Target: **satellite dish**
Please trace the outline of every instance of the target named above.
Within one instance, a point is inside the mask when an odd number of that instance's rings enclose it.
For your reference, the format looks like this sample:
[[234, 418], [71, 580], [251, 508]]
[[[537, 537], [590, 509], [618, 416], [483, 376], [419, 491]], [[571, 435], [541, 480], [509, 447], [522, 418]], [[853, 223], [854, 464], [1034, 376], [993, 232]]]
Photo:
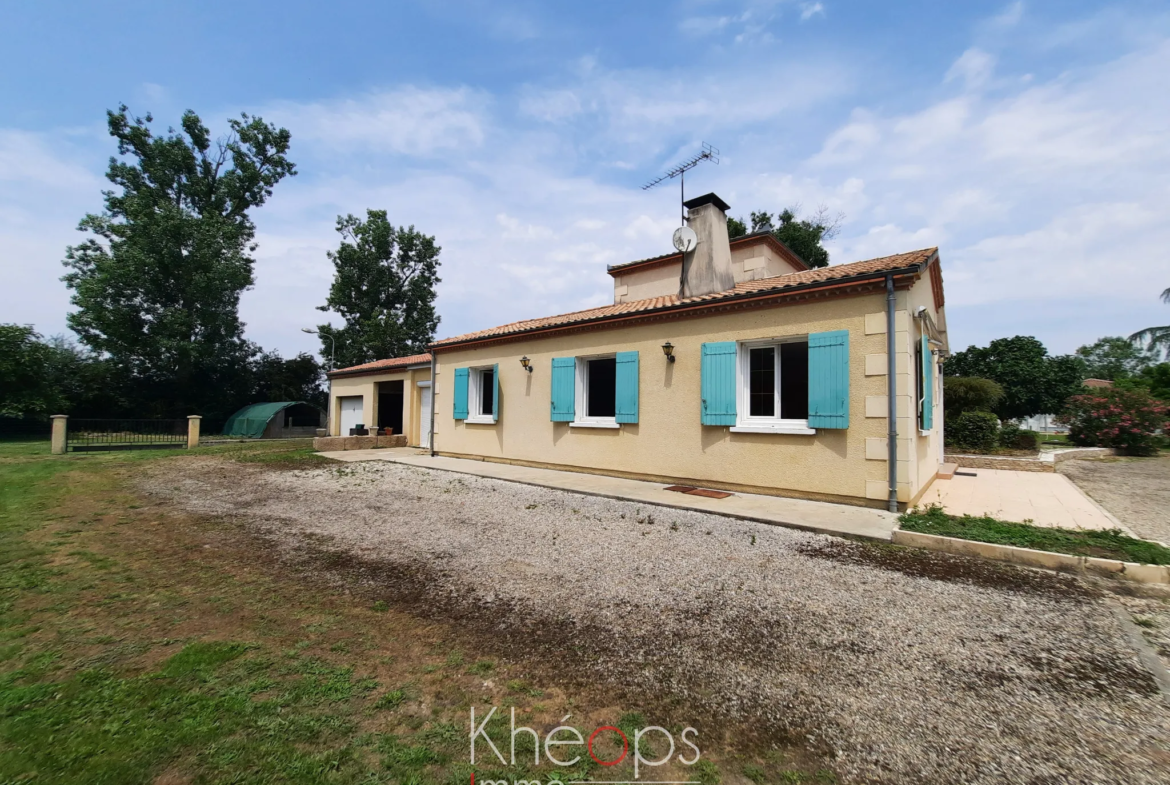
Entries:
[[672, 242], [675, 248], [680, 252], [685, 253], [694, 250], [697, 245], [697, 235], [690, 227], [684, 226], [680, 226], [673, 234]]

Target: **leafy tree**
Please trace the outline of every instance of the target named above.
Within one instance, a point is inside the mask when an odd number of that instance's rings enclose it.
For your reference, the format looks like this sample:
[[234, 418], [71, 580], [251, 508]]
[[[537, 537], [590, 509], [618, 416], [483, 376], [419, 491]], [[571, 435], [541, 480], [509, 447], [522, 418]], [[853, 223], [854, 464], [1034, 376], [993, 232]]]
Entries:
[[1144, 367], [1139, 374], [1119, 380], [1114, 386], [1122, 389], [1137, 390], [1144, 390], [1154, 397], [1166, 402], [1170, 402], [1170, 361]]
[[53, 385], [49, 373], [52, 350], [31, 327], [13, 324], [0, 324], [0, 416], [14, 418], [42, 418], [54, 413], [62, 413], [65, 402], [59, 391]]
[[1093, 344], [1082, 346], [1076, 350], [1076, 356], [1083, 361], [1086, 377], [1091, 378], [1117, 380], [1138, 374], [1143, 369], [1156, 361], [1156, 352], [1122, 337], [1106, 337], [1100, 339]]
[[1003, 398], [1005, 394], [1003, 387], [996, 382], [989, 379], [954, 376], [945, 376], [944, 383], [945, 414], [949, 418], [968, 411], [983, 412], [993, 412], [996, 406]]
[[385, 210], [367, 210], [366, 220], [350, 215], [338, 218], [336, 229], [342, 237], [339, 249], [328, 254], [336, 270], [326, 303], [318, 310], [337, 312], [346, 323], [339, 329], [327, 324], [317, 326], [322, 337], [323, 355], [331, 348], [326, 335], [335, 338], [337, 363], [342, 367], [383, 359], [425, 352], [440, 321], [434, 307], [438, 274], [440, 248], [433, 237], [418, 232], [413, 225], [405, 228], [392, 226]]
[[[771, 213], [754, 211], [750, 214], [751, 226], [750, 233], [769, 231], [810, 266], [816, 268], [829, 266], [829, 255], [821, 243], [833, 238], [838, 233], [841, 216], [831, 217], [823, 206], [809, 219], [798, 219], [799, 205], [784, 210], [777, 216], [780, 225], [776, 227]], [[727, 224], [730, 238], [745, 236], [750, 232], [743, 219], [729, 218]]]
[[252, 402], [275, 401], [304, 401], [325, 408], [327, 404], [327, 397], [322, 387], [323, 371], [315, 357], [306, 353], [301, 353], [290, 359], [285, 359], [275, 352], [267, 352], [257, 356], [253, 363], [253, 388], [251, 398]]
[[194, 111], [183, 113], [180, 132], [170, 128], [165, 136], [154, 136], [151, 116], [131, 119], [125, 106], [107, 113], [109, 133], [117, 140], [118, 157], [111, 157], [107, 177], [115, 188], [104, 192], [105, 210], [100, 214], [88, 214], [78, 227], [92, 237], [67, 249], [64, 281], [73, 292], [72, 301], [77, 309], [67, 321], [86, 346], [109, 357], [140, 413], [173, 416], [192, 413], [222, 414], [248, 390], [248, 362], [258, 349], [243, 339], [238, 310], [240, 294], [253, 283], [254, 226], [248, 212], [266, 202], [277, 182], [297, 172], [287, 157], [291, 134], [245, 114], [229, 121], [230, 135], [215, 142]]
[[[1147, 328], [1131, 335], [1130, 340], [1138, 345], [1142, 345], [1155, 352], [1161, 352], [1165, 358], [1170, 359], [1170, 325]], [[1164, 302], [1170, 303], [1170, 287], [1162, 292], [1161, 297]]]
[[1081, 361], [1071, 356], [1050, 356], [1041, 342], [1033, 337], [1018, 336], [993, 340], [987, 347], [970, 347], [947, 360], [943, 367], [945, 376], [973, 376], [994, 380], [1003, 387], [1004, 396], [992, 409], [1001, 420], [1013, 420], [1044, 413], [1059, 413], [1070, 396], [1081, 391], [1083, 376]]

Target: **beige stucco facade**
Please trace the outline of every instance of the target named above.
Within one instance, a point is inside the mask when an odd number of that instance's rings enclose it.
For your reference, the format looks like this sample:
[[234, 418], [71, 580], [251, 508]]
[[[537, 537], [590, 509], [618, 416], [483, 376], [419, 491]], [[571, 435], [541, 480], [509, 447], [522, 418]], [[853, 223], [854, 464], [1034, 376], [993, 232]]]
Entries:
[[416, 446], [423, 443], [424, 429], [429, 428], [429, 422], [423, 423], [420, 416], [422, 406], [423, 386], [430, 386], [430, 366], [418, 366], [410, 368], [378, 373], [370, 373], [332, 378], [330, 384], [329, 436], [347, 435], [341, 433], [341, 398], [361, 396], [362, 400], [362, 422], [370, 426], [379, 422], [379, 383], [399, 380], [403, 382], [403, 423], [409, 446]]
[[[437, 350], [434, 448], [438, 453], [799, 497], [882, 506], [887, 498], [887, 456], [886, 297], [880, 292], [766, 307], [722, 311], [700, 316], [552, 334], [485, 345]], [[793, 337], [836, 330], [849, 330], [849, 428], [819, 430], [813, 435], [733, 433], [729, 427], [701, 425], [700, 365], [702, 343]], [[552, 358], [639, 351], [639, 422], [610, 429], [586, 428], [550, 420]], [[898, 497], [903, 504], [914, 501], [934, 478], [941, 459], [941, 391], [936, 365], [934, 429], [924, 433], [917, 428], [914, 351], [923, 321], [912, 316], [922, 304], [937, 324], [946, 324], [935, 305], [928, 276], [921, 276], [911, 288], [897, 291]], [[475, 424], [453, 419], [454, 370], [461, 367], [481, 367], [499, 364], [499, 419], [493, 424]], [[372, 378], [335, 381], [333, 394], [373, 394]], [[661, 347], [670, 340], [677, 362], [668, 362]], [[417, 430], [427, 424], [415, 422], [411, 429], [411, 444], [418, 444]], [[533, 373], [521, 368], [520, 356], [530, 357]]]

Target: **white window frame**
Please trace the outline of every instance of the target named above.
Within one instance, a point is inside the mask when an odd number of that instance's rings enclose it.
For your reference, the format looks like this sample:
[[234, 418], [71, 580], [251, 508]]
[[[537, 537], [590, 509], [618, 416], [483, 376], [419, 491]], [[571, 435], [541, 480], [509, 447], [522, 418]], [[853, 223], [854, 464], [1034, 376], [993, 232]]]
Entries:
[[[809, 427], [807, 419], [786, 419], [778, 417], [750, 417], [750, 353], [752, 349], [769, 348], [776, 348], [785, 343], [808, 342], [808, 334], [740, 342], [737, 343], [737, 390], [736, 425], [729, 430], [734, 433], [753, 433], [803, 435], [816, 435], [816, 430]], [[779, 412], [781, 408], [781, 362], [777, 352], [774, 365], [775, 381], [774, 387], [775, 403], [775, 411]]]
[[[482, 407], [482, 376], [484, 371], [494, 371], [494, 366], [485, 366], [469, 368], [468, 381], [468, 416], [465, 422], [473, 424], [481, 424], [492, 425], [496, 422], [492, 416], [492, 412], [481, 413]], [[498, 396], [498, 378], [496, 384], [496, 393]]]
[[588, 417], [588, 365], [590, 361], [604, 359], [616, 359], [616, 353], [592, 355], [575, 357], [575, 409], [574, 421], [570, 423], [570, 427], [619, 429], [621, 425], [616, 421], [616, 414], [612, 417]]

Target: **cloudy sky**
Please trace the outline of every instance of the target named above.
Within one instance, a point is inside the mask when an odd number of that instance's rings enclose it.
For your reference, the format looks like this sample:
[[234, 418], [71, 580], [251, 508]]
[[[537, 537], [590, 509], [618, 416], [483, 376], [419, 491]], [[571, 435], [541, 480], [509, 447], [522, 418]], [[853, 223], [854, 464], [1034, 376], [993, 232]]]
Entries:
[[651, 3], [433, 2], [11, 2], [3, 0], [0, 45], [0, 322], [32, 323], [45, 335], [64, 332], [69, 300], [59, 263], [82, 215], [100, 209], [106, 161], [116, 150], [105, 129], [105, 110], [125, 101], [134, 114], [152, 113], [161, 132], [190, 107], [217, 131], [243, 110], [289, 128], [298, 171], [254, 217], [259, 229], [255, 288], [243, 296], [248, 338], [288, 354], [319, 347], [298, 328], [319, 323], [332, 269], [324, 253], [336, 244], [335, 217], [375, 207], [436, 237], [443, 248], [439, 336], [602, 304], [613, 298], [605, 266], [667, 251], [679, 214], [676, 188], [641, 191], [643, 182], [710, 141], [723, 152], [720, 166], [703, 165], [688, 182], [690, 196], [714, 190], [740, 215], [798, 204], [808, 213], [823, 205], [845, 217], [830, 250], [834, 264], [936, 245], [941, 248], [953, 349], [1017, 334], [1036, 335], [1057, 353], [1096, 339], [1170, 321], [1170, 309], [1157, 298], [1170, 279], [1170, 8], [1158, 2], [739, 2], [703, 0]]

